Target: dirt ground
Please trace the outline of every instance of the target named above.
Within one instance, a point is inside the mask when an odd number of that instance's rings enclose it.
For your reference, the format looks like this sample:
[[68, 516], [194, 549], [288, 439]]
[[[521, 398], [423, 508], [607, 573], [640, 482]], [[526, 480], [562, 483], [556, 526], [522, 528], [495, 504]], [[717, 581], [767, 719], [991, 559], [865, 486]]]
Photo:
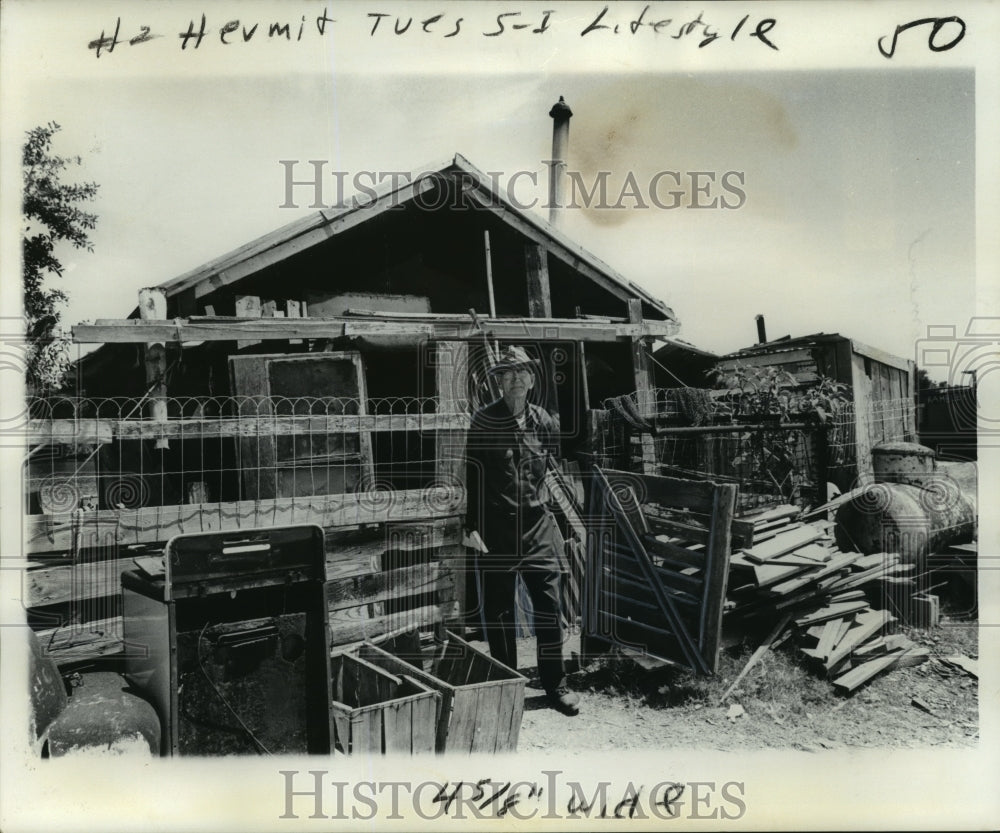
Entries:
[[[671, 748], [695, 748], [706, 750], [787, 749], [814, 751], [855, 747], [895, 748], [972, 747], [979, 743], [978, 680], [942, 659], [958, 654], [978, 658], [976, 623], [944, 621], [940, 627], [927, 630], [903, 628], [911, 640], [930, 649], [931, 658], [921, 665], [881, 674], [849, 696], [836, 695], [831, 683], [803, 664], [791, 645], [766, 654], [723, 705], [718, 700], [746, 662], [756, 645], [748, 643], [722, 651], [719, 675], [703, 679], [672, 668], [643, 669], [630, 660], [614, 656], [593, 661], [569, 675], [569, 686], [581, 696], [581, 714], [569, 718], [548, 707], [536, 676], [534, 639], [519, 641], [520, 671], [529, 677], [518, 751], [553, 750], [662, 749], [667, 737]], [[570, 668], [578, 666], [579, 638], [571, 637], [566, 650]]]

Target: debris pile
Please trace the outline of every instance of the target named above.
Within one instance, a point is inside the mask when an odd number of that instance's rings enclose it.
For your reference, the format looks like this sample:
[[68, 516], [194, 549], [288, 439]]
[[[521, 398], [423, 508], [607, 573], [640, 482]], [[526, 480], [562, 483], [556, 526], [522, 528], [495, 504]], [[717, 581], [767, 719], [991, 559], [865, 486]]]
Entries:
[[754, 545], [733, 554], [730, 563], [729, 591], [726, 606], [727, 624], [739, 630], [777, 623], [763, 648], [794, 638], [800, 652], [818, 667], [840, 692], [850, 693], [879, 673], [894, 668], [926, 661], [928, 652], [900, 634], [891, 634], [897, 618], [891, 611], [899, 611], [914, 594], [913, 564], [903, 564], [895, 553], [842, 552], [835, 544], [829, 521], [803, 522], [798, 507], [782, 506], [753, 517]]

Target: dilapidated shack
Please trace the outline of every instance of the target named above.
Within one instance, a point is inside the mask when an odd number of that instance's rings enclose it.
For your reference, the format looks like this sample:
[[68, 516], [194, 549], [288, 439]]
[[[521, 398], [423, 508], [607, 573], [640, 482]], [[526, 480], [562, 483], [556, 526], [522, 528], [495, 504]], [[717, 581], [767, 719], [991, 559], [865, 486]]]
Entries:
[[591, 412], [603, 399], [651, 388], [651, 341], [675, 334], [679, 324], [669, 308], [574, 243], [550, 223], [513, 205], [490, 179], [460, 155], [344, 208], [320, 210], [164, 284], [140, 290], [137, 309], [128, 316], [78, 324], [72, 329], [75, 343], [100, 346], [79, 362], [79, 396], [33, 401], [24, 544], [29, 566], [23, 598], [48, 654], [66, 662], [122, 651], [120, 575], [179, 534], [317, 523], [325, 531], [331, 642], [336, 645], [374, 636], [403, 626], [460, 621], [465, 603], [463, 445], [469, 412], [488, 395], [483, 376], [489, 349], [522, 342], [544, 363], [537, 400], [560, 418], [564, 462], [587, 449]]

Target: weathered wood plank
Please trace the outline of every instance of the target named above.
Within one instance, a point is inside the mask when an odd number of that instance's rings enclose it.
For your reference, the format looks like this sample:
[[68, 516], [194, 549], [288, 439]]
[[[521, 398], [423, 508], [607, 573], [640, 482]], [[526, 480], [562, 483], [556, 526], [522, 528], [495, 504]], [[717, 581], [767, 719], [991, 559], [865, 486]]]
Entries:
[[[147, 410], [150, 419], [161, 422], [167, 419], [166, 351], [164, 342], [147, 343], [144, 352], [148, 403]], [[138, 306], [141, 320], [153, 320], [167, 318], [167, 300], [165, 291], [159, 287], [139, 289]], [[161, 438], [156, 441], [155, 449], [168, 449], [168, 441]]]
[[[361, 588], [372, 582], [398, 581], [398, 576], [381, 580], [375, 574], [380, 572], [379, 557], [388, 549], [395, 551], [425, 550], [432, 559], [445, 543], [449, 531], [457, 537], [459, 530], [455, 522], [439, 521], [432, 524], [414, 526], [411, 535], [376, 537], [370, 540], [338, 542], [332, 534], [327, 537], [327, 576], [332, 580], [336, 595], [346, 597], [347, 591], [342, 587], [343, 581], [355, 577], [351, 585]], [[42, 566], [25, 571], [23, 601], [26, 608], [107, 597], [119, 592], [121, 572], [135, 568], [133, 557], [51, 567]], [[446, 572], [452, 568], [447, 558], [442, 562], [425, 564], [412, 568], [412, 578], [397, 585], [397, 589], [418, 589], [426, 584], [428, 589], [434, 589], [439, 581], [442, 588], [448, 588], [455, 580]], [[387, 597], [383, 595], [367, 599], [373, 602]]]
[[552, 308], [548, 264], [548, 252], [544, 245], [529, 243], [524, 246], [524, 254], [529, 317], [537, 318], [552, 318]]
[[[441, 704], [441, 695], [435, 692], [433, 696], [424, 696], [413, 698], [411, 709], [411, 749], [413, 754], [428, 753], [433, 753], [436, 749], [438, 726]], [[431, 692], [430, 688], [420, 683], [410, 676], [409, 681], [426, 692]]]
[[511, 715], [507, 749], [513, 752], [517, 748], [522, 721], [525, 697], [524, 694], [525, 684], [522, 680], [514, 683], [510, 684], [514, 691], [514, 707]]
[[688, 508], [695, 512], [710, 513], [713, 507], [715, 483], [710, 481], [695, 481], [676, 478], [639, 474], [611, 469], [602, 469], [613, 490], [619, 485], [632, 485], [642, 503], [652, 502], [664, 504], [673, 508]]
[[[373, 663], [393, 673], [415, 679], [431, 690], [437, 691], [442, 695], [436, 733], [435, 747], [437, 751], [445, 751], [449, 722], [455, 690], [454, 687], [426, 672], [422, 668], [388, 652], [378, 645], [366, 643], [358, 647], [359, 654]], [[408, 742], [412, 742], [412, 722], [413, 718], [412, 713], [409, 718], [410, 722], [406, 727]]]
[[515, 751], [516, 743], [511, 746], [511, 724], [517, 703], [519, 691], [523, 693], [523, 684], [509, 680], [496, 683], [500, 693], [496, 716], [497, 733], [493, 752]]
[[477, 709], [478, 719], [472, 746], [472, 753], [493, 753], [496, 747], [499, 725], [498, 718], [501, 705], [501, 687], [495, 684], [478, 687]]
[[838, 618], [829, 620], [822, 625], [821, 632], [815, 651], [821, 660], [826, 661], [829, 656], [836, 645], [837, 639], [843, 619]]
[[410, 754], [412, 746], [411, 730], [413, 701], [408, 699], [397, 702], [390, 702], [385, 704], [382, 711], [382, 717], [385, 749], [386, 753]]
[[889, 613], [883, 610], [866, 610], [857, 615], [844, 636], [838, 640], [834, 649], [829, 653], [825, 663], [828, 668], [832, 669], [849, 656], [854, 649], [872, 637], [881, 633], [895, 619]]
[[377, 602], [423, 593], [432, 594], [436, 591], [447, 591], [454, 588], [454, 577], [448, 572], [442, 570], [439, 564], [431, 563], [329, 582], [326, 586], [327, 602], [331, 612], [361, 604]]
[[335, 698], [331, 703], [331, 747], [338, 748], [345, 754], [350, 753], [351, 719], [352, 710]]
[[374, 708], [356, 712], [352, 718], [352, 754], [365, 753], [376, 755], [383, 753], [382, 738], [382, 709]]
[[868, 609], [867, 602], [861, 601], [857, 602], [848, 602], [830, 605], [804, 615], [795, 620], [798, 627], [803, 628], [826, 621], [833, 618], [841, 618]]
[[[825, 565], [817, 565], [811, 569], [807, 567], [807, 572], [788, 581], [776, 584], [771, 587], [771, 592], [777, 595], [786, 595], [800, 589], [809, 584], [819, 581], [848, 568], [853, 562], [857, 553], [842, 553], [833, 557]], [[839, 589], [841, 585], [839, 579], [830, 583], [830, 589]]]
[[82, 659], [121, 653], [124, 650], [122, 616], [116, 616], [105, 619], [94, 621], [82, 626], [74, 624], [43, 630], [36, 633], [40, 645], [44, 653], [61, 663]]
[[698, 646], [711, 672], [716, 672], [718, 665], [718, 654], [721, 642], [723, 610], [728, 582], [731, 536], [730, 527], [735, 510], [737, 488], [735, 484], [722, 484], [716, 487], [714, 505], [710, 525], [710, 536], [707, 546], [707, 562], [704, 572], [704, 587], [702, 599], [702, 613], [699, 631]]
[[365, 619], [345, 617], [330, 623], [331, 646], [336, 646], [373, 638], [397, 629], [405, 624], [414, 627], [427, 628], [455, 615], [456, 604], [453, 600], [441, 604], [422, 607], [395, 614], [376, 616]]
[[83, 515], [30, 515], [24, 517], [25, 551], [31, 553], [72, 550], [78, 536], [87, 536], [110, 545], [165, 541], [177, 534], [313, 523], [323, 527], [352, 526], [410, 520], [442, 518], [460, 514], [465, 495], [445, 488], [431, 488], [424, 490], [399, 490], [386, 499], [384, 493], [330, 495], [210, 504], [193, 504], [143, 508], [132, 510], [102, 510]]
[[[658, 565], [650, 564], [651, 568], [658, 579], [659, 584], [664, 585], [669, 589], [701, 594], [703, 587], [703, 579], [699, 576], [694, 576]], [[628, 578], [640, 581], [649, 580], [647, 574], [638, 558], [626, 550], [619, 548], [612, 548], [610, 554], [614, 555], [616, 571], [624, 572]]]
[[801, 508], [790, 504], [784, 504], [748, 517], [744, 518], [758, 526], [781, 520], [798, 516], [801, 512]]
[[[247, 318], [254, 319], [262, 317], [262, 306], [259, 296], [243, 295], [237, 295], [235, 298], [235, 310], [237, 318]], [[259, 343], [259, 339], [245, 339], [236, 341], [238, 349], [243, 349]]]
[[768, 541], [758, 544], [744, 552], [747, 558], [758, 563], [763, 563], [771, 559], [797, 549], [813, 542], [823, 536], [822, 531], [810, 526], [802, 526], [779, 535]]
[[446, 747], [448, 752], [456, 752], [471, 753], [473, 745], [477, 720], [478, 696], [477, 689], [471, 688], [460, 688], [455, 691]]
[[131, 440], [160, 438], [196, 440], [204, 439], [301, 435], [355, 434], [362, 432], [416, 432], [463, 431], [468, 428], [470, 418], [467, 414], [452, 412], [411, 414], [280, 416], [270, 413], [262, 404], [260, 413], [247, 413], [236, 417], [189, 419], [168, 419], [162, 422], [140, 419], [117, 420], [109, 419], [30, 419], [27, 431], [27, 442], [33, 445], [54, 444], [107, 443], [115, 439]]
[[[285, 318], [255, 319], [191, 317], [160, 321], [140, 321], [136, 319], [99, 319], [93, 323], [80, 323], [71, 328], [74, 343], [169, 343], [252, 340], [285, 340], [311, 338], [337, 338], [345, 336], [388, 335], [438, 338], [469, 341], [482, 339], [482, 330], [465, 322], [442, 320], [429, 322], [396, 320], [389, 322], [352, 317], [293, 319]], [[544, 340], [550, 336], [553, 326], [558, 326], [560, 338], [579, 341], [615, 341], [622, 338], [641, 338], [675, 334], [677, 325], [672, 322], [644, 320], [640, 323], [606, 323], [581, 319], [530, 319], [505, 318], [483, 322], [483, 328], [490, 337], [507, 338], [524, 338]]]
[[893, 653], [862, 663], [844, 674], [834, 679], [833, 684], [836, 689], [844, 693], [850, 693], [879, 673], [884, 670], [888, 670], [905, 651], [901, 649]]
[[[619, 571], [612, 571], [612, 567], [604, 566], [603, 570], [609, 581], [600, 583], [596, 592], [603, 594], [613, 594], [644, 603], [653, 604], [655, 599], [653, 592], [645, 580], [637, 574], [627, 575]], [[689, 607], [696, 606], [701, 602], [698, 596], [670, 587], [664, 587], [665, 592], [669, 593], [678, 603]]]
[[22, 601], [26, 608], [100, 598], [119, 593], [121, 589], [120, 573], [135, 568], [132, 558], [126, 558], [66, 566], [53, 567], [26, 571], [24, 575], [24, 585]]

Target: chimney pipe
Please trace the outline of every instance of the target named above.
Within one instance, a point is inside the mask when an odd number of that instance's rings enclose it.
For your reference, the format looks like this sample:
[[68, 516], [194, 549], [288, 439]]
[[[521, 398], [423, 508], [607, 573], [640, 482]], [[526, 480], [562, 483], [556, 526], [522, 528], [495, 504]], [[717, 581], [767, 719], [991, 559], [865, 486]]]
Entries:
[[554, 122], [553, 127], [552, 150], [550, 165], [549, 196], [549, 222], [554, 225], [558, 224], [564, 197], [564, 175], [569, 133], [569, 121], [573, 114], [570, 108], [565, 102], [564, 97], [560, 96], [558, 101], [551, 109], [549, 113]]
[[767, 340], [765, 326], [765, 322], [763, 314], [757, 314], [755, 318], [756, 322], [758, 338], [758, 343], [766, 343]]

